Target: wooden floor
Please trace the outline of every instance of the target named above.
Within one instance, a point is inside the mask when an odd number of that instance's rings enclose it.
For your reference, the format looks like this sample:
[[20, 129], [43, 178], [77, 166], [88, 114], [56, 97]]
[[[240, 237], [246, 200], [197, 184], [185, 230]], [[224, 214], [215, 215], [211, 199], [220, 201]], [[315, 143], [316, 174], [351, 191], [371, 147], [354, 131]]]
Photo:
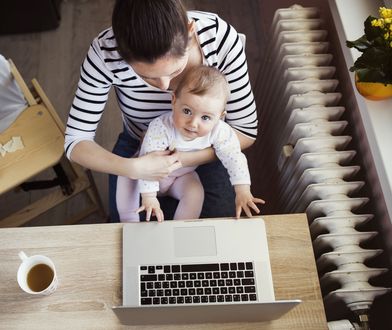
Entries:
[[[65, 123], [79, 77], [80, 65], [93, 38], [101, 31], [111, 25], [111, 14], [114, 0], [67, 0], [62, 2], [61, 9], [61, 23], [57, 29], [38, 33], [29, 33], [13, 35], [0, 35], [0, 54], [13, 60], [27, 82], [36, 77], [54, 105], [61, 118]], [[263, 5], [263, 1], [253, 0], [193, 0], [185, 0], [184, 2], [188, 8], [218, 13], [222, 18], [228, 21], [239, 31], [247, 36], [246, 50], [251, 81], [254, 86], [262, 59], [264, 38], [262, 22], [260, 15]], [[111, 149], [122, 126], [117, 105], [112, 92], [96, 137], [97, 142], [106, 148]], [[40, 196], [43, 192], [30, 192], [12, 191], [0, 196], [0, 218], [32, 202]], [[63, 205], [39, 217], [33, 225], [61, 224], [70, 213], [84, 201], [77, 197]], [[93, 173], [106, 210], [108, 210], [108, 203], [107, 174]], [[91, 217], [85, 222], [94, 222], [95, 218]], [[44, 177], [51, 177], [53, 173], [45, 173]]]

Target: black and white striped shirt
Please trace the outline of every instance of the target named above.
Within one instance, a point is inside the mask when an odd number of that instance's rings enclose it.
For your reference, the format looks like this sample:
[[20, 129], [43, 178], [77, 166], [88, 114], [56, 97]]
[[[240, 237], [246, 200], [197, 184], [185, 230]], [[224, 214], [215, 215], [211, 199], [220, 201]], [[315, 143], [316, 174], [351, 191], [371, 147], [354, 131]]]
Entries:
[[[155, 118], [166, 112], [171, 110], [171, 92], [163, 91], [148, 84], [133, 71], [132, 67], [123, 60], [116, 49], [117, 44], [113, 34], [112, 27], [103, 31], [92, 43], [81, 68], [81, 74], [76, 93], [69, 115], [66, 129], [65, 146], [66, 153], [69, 158], [74, 145], [83, 140], [94, 140], [96, 130], [105, 106], [110, 88], [114, 86], [125, 127], [132, 136], [138, 139], [147, 128], [149, 123]], [[204, 55], [204, 64], [216, 67], [225, 75], [230, 87], [231, 92], [226, 109], [227, 113], [225, 121], [238, 131], [251, 138], [256, 138], [257, 132], [257, 119], [255, 103], [249, 80], [245, 52], [238, 34], [234, 28], [213, 13], [190, 11], [187, 16], [194, 20], [200, 46]]]

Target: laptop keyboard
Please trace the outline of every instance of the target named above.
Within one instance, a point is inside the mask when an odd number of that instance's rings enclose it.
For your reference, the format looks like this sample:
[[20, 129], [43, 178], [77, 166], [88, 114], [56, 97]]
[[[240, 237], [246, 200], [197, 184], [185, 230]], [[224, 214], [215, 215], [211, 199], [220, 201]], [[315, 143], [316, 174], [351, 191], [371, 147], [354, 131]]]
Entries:
[[257, 301], [257, 298], [253, 262], [238, 262], [236, 263], [226, 263], [196, 264], [140, 266], [140, 301], [141, 305], [195, 304], [212, 303], [217, 303], [246, 302]]

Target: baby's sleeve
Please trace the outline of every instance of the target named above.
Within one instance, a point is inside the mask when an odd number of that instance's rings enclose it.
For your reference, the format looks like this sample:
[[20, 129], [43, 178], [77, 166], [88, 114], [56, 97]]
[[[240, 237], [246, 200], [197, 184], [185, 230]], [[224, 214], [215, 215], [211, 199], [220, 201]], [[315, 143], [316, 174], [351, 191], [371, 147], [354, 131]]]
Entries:
[[[142, 142], [140, 150], [140, 156], [147, 154], [151, 152], [156, 151], [166, 150], [169, 146], [170, 143], [169, 138], [170, 136], [167, 128], [164, 124], [162, 120], [158, 117], [150, 123]], [[140, 193], [156, 192], [159, 191], [159, 181], [154, 181], [140, 180], [138, 181]]]
[[250, 177], [247, 160], [245, 156], [241, 150], [240, 143], [236, 134], [232, 128], [226, 123], [222, 123], [222, 124], [213, 142], [213, 147], [215, 151], [217, 156], [221, 161], [227, 170], [229, 175], [231, 184], [233, 185], [246, 184], [250, 185]]

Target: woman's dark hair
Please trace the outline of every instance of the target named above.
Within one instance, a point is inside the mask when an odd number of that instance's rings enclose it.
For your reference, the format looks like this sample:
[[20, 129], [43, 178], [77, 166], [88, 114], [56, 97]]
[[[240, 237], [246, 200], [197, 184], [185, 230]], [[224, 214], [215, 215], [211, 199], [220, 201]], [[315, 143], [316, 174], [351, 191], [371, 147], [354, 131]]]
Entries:
[[112, 26], [117, 43], [117, 50], [126, 62], [138, 61], [152, 63], [158, 59], [166, 55], [180, 57], [184, 55], [188, 44], [188, 20], [185, 8], [180, 0], [117, 0], [114, 7], [112, 18]]

